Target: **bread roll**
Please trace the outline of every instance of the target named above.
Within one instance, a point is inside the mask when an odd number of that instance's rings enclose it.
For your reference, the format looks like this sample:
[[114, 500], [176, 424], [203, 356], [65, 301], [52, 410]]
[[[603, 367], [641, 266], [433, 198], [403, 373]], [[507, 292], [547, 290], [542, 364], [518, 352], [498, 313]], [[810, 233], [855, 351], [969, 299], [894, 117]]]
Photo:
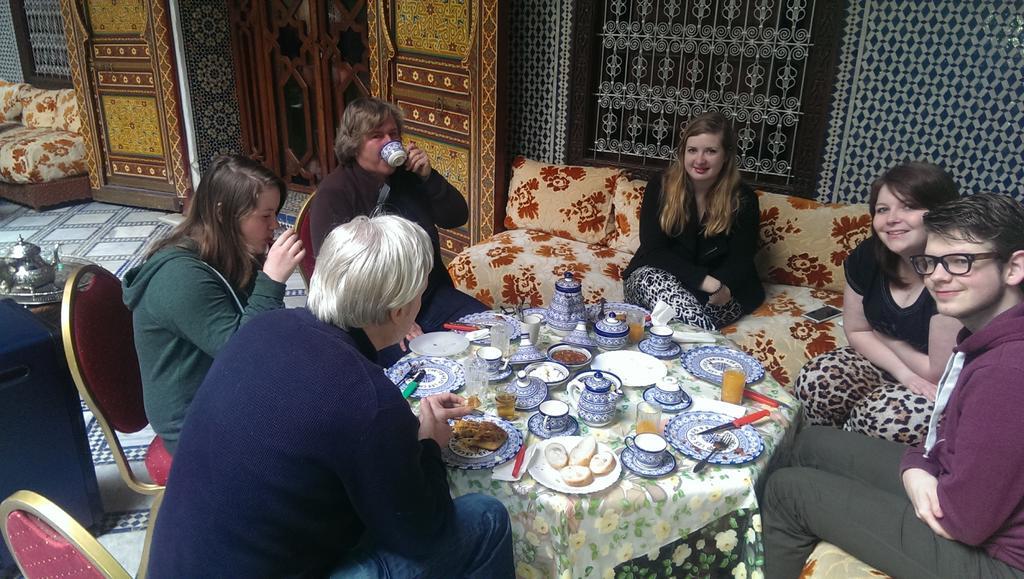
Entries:
[[601, 451], [594, 455], [589, 464], [589, 467], [593, 474], [598, 476], [610, 473], [614, 468], [616, 464], [616, 460], [613, 454], [607, 451]]
[[568, 452], [563, 445], [556, 443], [550, 443], [545, 449], [545, 458], [550, 465], [556, 469], [561, 469], [567, 465], [569, 460]]
[[593, 482], [593, 475], [590, 469], [584, 466], [568, 466], [560, 470], [561, 476], [567, 485], [575, 487], [581, 487], [586, 486]]
[[592, 435], [584, 438], [574, 447], [569, 456], [569, 464], [579, 466], [588, 466], [592, 457], [597, 453], [597, 444], [596, 440]]

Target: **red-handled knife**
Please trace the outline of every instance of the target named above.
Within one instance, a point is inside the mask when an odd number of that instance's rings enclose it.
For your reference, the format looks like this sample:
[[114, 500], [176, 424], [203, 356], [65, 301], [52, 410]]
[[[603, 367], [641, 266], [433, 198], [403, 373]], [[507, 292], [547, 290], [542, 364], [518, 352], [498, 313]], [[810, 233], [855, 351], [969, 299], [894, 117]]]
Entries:
[[449, 323], [444, 323], [442, 327], [445, 329], [469, 332], [475, 331], [481, 329], [477, 326], [469, 325], [465, 324]]
[[747, 415], [746, 415], [735, 420], [718, 425], [697, 433], [699, 435], [704, 435], [722, 430], [736, 428], [756, 421], [769, 415], [771, 410], [764, 409]]
[[748, 388], [744, 390], [744, 397], [748, 398], [757, 402], [776, 408], [780, 406], [791, 408], [787, 404], [758, 392]]
[[513, 478], [518, 478], [524, 459], [527, 446], [524, 441], [515, 458], [515, 461], [513, 465], [512, 474]]

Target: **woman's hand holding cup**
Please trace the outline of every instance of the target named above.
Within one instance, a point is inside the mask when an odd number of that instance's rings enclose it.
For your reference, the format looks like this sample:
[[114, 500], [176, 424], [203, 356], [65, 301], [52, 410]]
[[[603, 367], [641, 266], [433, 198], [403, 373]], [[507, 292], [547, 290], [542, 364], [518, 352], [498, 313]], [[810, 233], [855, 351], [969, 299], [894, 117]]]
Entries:
[[305, 250], [297, 233], [292, 229], [288, 229], [271, 245], [262, 269], [265, 274], [273, 280], [281, 283], [285, 283], [296, 267], [301, 261], [305, 255]]

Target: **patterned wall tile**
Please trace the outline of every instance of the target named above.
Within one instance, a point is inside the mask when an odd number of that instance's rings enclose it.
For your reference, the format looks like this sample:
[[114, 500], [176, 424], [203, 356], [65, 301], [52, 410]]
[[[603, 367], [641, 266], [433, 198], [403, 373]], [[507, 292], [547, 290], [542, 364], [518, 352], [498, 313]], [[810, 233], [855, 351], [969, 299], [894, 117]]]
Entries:
[[23, 75], [14, 32], [10, 6], [10, 2], [0, 2], [0, 79], [12, 82], [23, 82]]
[[222, 153], [241, 152], [241, 131], [239, 105], [235, 88], [234, 68], [228, 26], [228, 11], [226, 0], [179, 0], [180, 18], [182, 30], [182, 38], [186, 39], [184, 50], [196, 143], [197, 157], [193, 162], [201, 172], [207, 168], [214, 157]]
[[509, 153], [547, 162], [562, 163], [565, 159], [569, 73], [569, 62], [571, 51], [572, 2], [557, 0], [515, 0], [511, 9], [511, 22], [509, 44], [509, 96], [508, 141]]
[[1024, 143], [1019, 132], [1024, 123], [1024, 37], [1024, 2], [963, 2], [959, 0], [866, 0], [849, 4], [818, 193], [820, 200], [853, 202], [866, 200], [869, 183], [883, 170], [903, 160], [916, 159], [942, 163], [958, 181], [966, 194], [984, 191], [1011, 195], [1024, 200]]

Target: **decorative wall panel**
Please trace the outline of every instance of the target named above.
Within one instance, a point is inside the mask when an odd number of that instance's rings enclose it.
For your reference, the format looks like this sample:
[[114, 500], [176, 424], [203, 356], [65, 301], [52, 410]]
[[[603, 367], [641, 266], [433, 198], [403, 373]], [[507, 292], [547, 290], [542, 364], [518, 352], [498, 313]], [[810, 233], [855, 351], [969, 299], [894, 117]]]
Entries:
[[498, 69], [499, 55], [503, 51], [506, 20], [499, 16], [499, 0], [382, 0], [370, 4], [368, 14], [372, 93], [398, 104], [406, 117], [403, 138], [420, 146], [431, 156], [433, 167], [463, 193], [470, 208], [470, 221], [465, 227], [440, 231], [442, 251], [448, 257], [498, 230], [502, 221], [505, 200], [504, 157], [505, 133], [504, 71]]
[[508, 143], [510, 156], [519, 155], [549, 163], [564, 163], [566, 158], [567, 117], [571, 47], [573, 2], [561, 0], [513, 0], [510, 18], [509, 69], [508, 97], [510, 116], [508, 126]]
[[67, 56], [67, 48], [64, 30], [64, 22], [60, 12], [60, 0], [23, 0], [22, 4], [25, 12], [35, 74], [70, 81], [70, 73]]
[[178, 0], [184, 52], [186, 70], [188, 79], [197, 158], [193, 160], [200, 173], [206, 170], [215, 156], [225, 153], [238, 153], [242, 151], [239, 105], [235, 85], [235, 72], [232, 60], [228, 14], [226, 0]]
[[12, 82], [23, 82], [23, 74], [14, 30], [10, 2], [0, 2], [0, 79]]
[[83, 132], [87, 142], [87, 161], [94, 198], [104, 201], [174, 210], [180, 209], [191, 190], [182, 131], [177, 78], [165, 0], [62, 0], [72, 77], [83, 115]]
[[849, 3], [827, 142], [817, 194], [822, 201], [866, 202], [870, 182], [888, 167], [909, 158], [940, 163], [952, 173], [965, 193], [990, 192], [1012, 195], [1024, 201], [1024, 141], [1021, 137], [1024, 116], [1024, 2], [963, 2], [959, 0], [862, 0]]

